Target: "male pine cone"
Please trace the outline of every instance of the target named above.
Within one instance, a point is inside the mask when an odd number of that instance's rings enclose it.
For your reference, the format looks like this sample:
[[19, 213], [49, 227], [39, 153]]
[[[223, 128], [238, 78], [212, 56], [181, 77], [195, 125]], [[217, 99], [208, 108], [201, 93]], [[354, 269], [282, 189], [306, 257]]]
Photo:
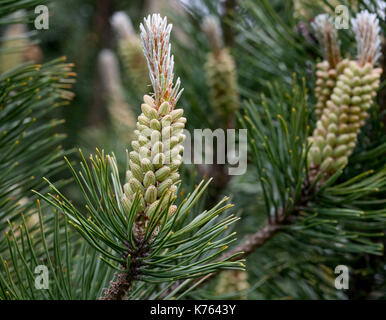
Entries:
[[120, 138], [130, 139], [133, 136], [131, 131], [135, 128], [136, 119], [131, 109], [131, 108], [125, 100], [120, 77], [118, 61], [114, 53], [108, 49], [103, 49], [99, 55], [99, 64], [100, 72], [106, 93], [109, 114], [111, 118], [112, 127]]
[[347, 64], [347, 60], [341, 61], [339, 44], [337, 31], [332, 18], [327, 14], [321, 14], [317, 16], [312, 24], [316, 36], [322, 48], [324, 60], [316, 65], [316, 76], [315, 95], [317, 99], [315, 106], [315, 112], [318, 118], [319, 119], [336, 83], [337, 76], [342, 72]]
[[[358, 57], [357, 61], [344, 62], [344, 70], [337, 76], [337, 80], [331, 95], [326, 103], [312, 136], [308, 138], [312, 146], [309, 152], [310, 175], [313, 180], [321, 171], [327, 177], [348, 164], [348, 158], [355, 148], [358, 135], [366, 120], [369, 116], [368, 112], [380, 83], [381, 68], [375, 68], [374, 64], [379, 56], [379, 30], [378, 23], [375, 17], [367, 12], [359, 13], [354, 22], [354, 29], [357, 33]], [[370, 38], [363, 39], [369, 35]]]
[[324, 172], [332, 171], [334, 172], [347, 164], [349, 156], [355, 148], [357, 139], [360, 129], [365, 123], [365, 119], [369, 116], [368, 111], [376, 94], [382, 69], [378, 68], [373, 68], [368, 62], [362, 67], [355, 61], [350, 61], [343, 74], [339, 75], [331, 96], [327, 103], [320, 120], [318, 120], [316, 129], [309, 141], [313, 143], [309, 155], [310, 163], [314, 166], [320, 166], [320, 170]]
[[122, 11], [118, 11], [112, 16], [111, 23], [115, 30], [118, 36], [118, 52], [126, 71], [128, 77], [135, 88], [143, 92], [146, 87], [148, 80], [148, 73], [145, 59], [142, 52], [141, 41], [133, 29], [131, 21], [128, 15]]
[[344, 70], [349, 60], [345, 59], [341, 61], [335, 66], [333, 66], [326, 60], [322, 61], [316, 65], [316, 78], [315, 95], [317, 99], [315, 106], [315, 112], [319, 120], [326, 106], [326, 104], [329, 99], [336, 84], [337, 76], [341, 74]]
[[216, 287], [216, 295], [230, 295], [236, 300], [247, 300], [248, 296], [247, 292], [250, 287], [248, 280], [248, 275], [246, 271], [236, 270], [227, 270], [220, 273], [219, 280]]
[[[183, 149], [182, 143], [185, 137], [182, 132], [185, 126], [186, 118], [182, 117], [183, 113], [183, 109], [179, 109], [171, 110], [169, 103], [166, 101], [159, 106], [156, 105], [154, 99], [147, 95], [144, 95], [144, 102], [141, 107], [143, 113], [138, 117], [137, 128], [135, 131], [136, 139], [131, 143], [133, 150], [129, 154], [129, 164], [130, 168], [126, 174], [126, 179], [127, 183], [124, 186], [124, 197], [123, 201], [130, 207], [135, 197], [135, 194], [139, 191], [141, 195], [138, 211], [143, 211], [148, 218], [153, 214], [158, 204], [161, 197], [165, 194], [161, 208], [166, 207], [168, 203], [176, 193], [177, 188], [176, 184], [179, 180], [178, 168], [182, 163], [182, 158], [181, 153]], [[176, 208], [173, 204], [169, 209], [169, 215], [173, 214]]]
[[210, 102], [221, 122], [223, 128], [234, 128], [234, 115], [238, 108], [238, 102], [239, 98], [237, 84], [236, 66], [233, 58], [228, 49], [223, 47], [222, 34], [219, 22], [216, 17], [210, 15], [205, 18], [203, 24], [203, 28], [207, 34], [211, 44], [212, 52], [207, 53], [207, 60], [205, 66], [207, 82], [210, 92]]

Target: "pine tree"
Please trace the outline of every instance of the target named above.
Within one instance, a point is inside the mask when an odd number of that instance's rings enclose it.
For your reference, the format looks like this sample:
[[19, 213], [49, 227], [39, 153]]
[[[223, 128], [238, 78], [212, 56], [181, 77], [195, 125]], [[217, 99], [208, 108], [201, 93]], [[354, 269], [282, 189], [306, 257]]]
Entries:
[[[186, 286], [196, 278], [224, 269], [243, 270], [243, 264], [239, 261], [234, 262], [227, 258], [216, 259], [234, 240], [234, 233], [225, 234], [227, 227], [238, 219], [232, 215], [217, 217], [231, 207], [225, 198], [212, 208], [192, 218], [187, 216], [207, 188], [209, 182], [199, 184], [192, 193], [186, 196], [175, 205], [179, 179], [178, 168], [181, 164], [181, 143], [184, 137], [181, 133], [186, 119], [182, 117], [183, 110], [175, 108], [181, 94], [179, 78], [174, 85], [174, 59], [170, 52], [169, 38], [172, 26], [156, 14], [145, 19], [141, 34], [155, 97], [144, 95], [143, 113], [138, 117], [136, 137], [132, 142], [133, 150], [128, 155], [127, 183], [122, 187], [114, 155], [106, 155], [102, 151], [91, 157], [89, 163], [82, 157], [80, 173], [76, 173], [72, 165], [66, 160], [84, 198], [84, 209], [79, 209], [60, 192], [56, 185], [49, 183], [53, 193], [38, 195], [56, 209], [53, 220], [44, 220], [39, 201], [38, 206], [40, 225], [39, 239], [32, 237], [28, 230], [20, 233], [20, 239], [16, 237], [12, 227], [8, 242], [9, 258], [12, 264], [3, 258], [6, 276], [1, 278], [2, 298], [68, 298], [83, 297], [96, 298], [100, 295], [101, 299], [146, 298], [156, 297], [169, 288], [177, 280], [184, 280], [176, 294], [182, 296], [181, 288], [192, 289]], [[39, 255], [48, 262], [55, 281], [48, 291], [35, 292], [33, 271], [37, 264]], [[100, 278], [112, 273], [102, 271], [107, 268], [118, 271], [110, 282], [108, 288], [101, 291], [103, 286], [108, 284]], [[87, 273], [87, 283], [81, 281], [81, 287], [73, 287], [72, 279], [85, 276], [86, 268], [92, 268], [95, 272]], [[78, 238], [68, 231], [68, 222], [83, 236]], [[47, 245], [47, 237], [53, 237], [53, 247]], [[64, 221], [57, 212], [65, 213]], [[101, 260], [95, 261], [97, 251]], [[85, 254], [78, 254], [79, 247]], [[167, 297], [175, 296], [172, 291]], [[26, 249], [24, 243], [30, 244]], [[64, 257], [62, 250], [65, 245]], [[86, 289], [85, 285], [92, 286]]]
[[[187, 4], [184, 12], [170, 12], [170, 19], [179, 29], [178, 37], [171, 37], [172, 26], [158, 14], [149, 15], [140, 26], [140, 37], [136, 34], [127, 16], [120, 12], [110, 20], [118, 34], [118, 53], [130, 82], [120, 82], [118, 63], [112, 51], [102, 51], [100, 56], [108, 91], [108, 111], [115, 128], [107, 138], [127, 145], [125, 164], [112, 153], [98, 149], [89, 158], [80, 149], [78, 156], [54, 148], [63, 137], [51, 133], [61, 121], [48, 121], [51, 111], [73, 96], [69, 89], [74, 80], [73, 66], [60, 59], [41, 65], [29, 63], [12, 68], [0, 75], [0, 158], [0, 255], [0, 299], [310, 299], [385, 298], [384, 250], [386, 181], [384, 120], [385, 108], [385, 23], [382, 1], [341, 1], [350, 10], [350, 29], [336, 30], [334, 23], [334, 1], [201, 0], [200, 5]], [[241, 176], [228, 177], [225, 168], [204, 172], [211, 179], [203, 181], [193, 166], [184, 165], [182, 155], [186, 129], [219, 127], [248, 129], [248, 172]], [[334, 288], [335, 268], [340, 264], [350, 268], [350, 289], [341, 291]], [[14, 12], [33, 8], [37, 0], [18, 0], [0, 10], [0, 18], [11, 19]], [[35, 287], [36, 267], [48, 267], [50, 277], [47, 291]], [[148, 81], [152, 90], [146, 93], [139, 107], [125, 97], [142, 95]], [[63, 161], [72, 175], [72, 180], [63, 180]], [[140, 113], [135, 121], [116, 115], [136, 113]], [[81, 199], [65, 188], [77, 189]]]
[[[248, 260], [251, 287], [260, 284], [257, 292], [251, 290], [248, 298], [273, 298], [284, 297], [307, 298], [344, 298], [358, 294], [349, 292], [345, 294], [334, 289], [334, 268], [341, 263], [354, 267], [353, 283], [359, 276], [355, 267], [360, 259], [372, 260], [375, 266], [372, 276], [373, 288], [379, 287], [374, 278], [383, 279], [381, 268], [384, 259], [376, 257], [383, 254], [383, 236], [385, 228], [382, 203], [384, 161], [374, 158], [373, 154], [384, 155], [384, 127], [379, 120], [383, 110], [376, 105], [369, 109], [370, 118], [366, 122], [352, 118], [359, 124], [355, 139], [355, 150], [349, 156], [345, 167], [328, 175], [312, 172], [306, 154], [311, 155], [310, 137], [327, 97], [331, 92], [324, 91], [326, 84], [314, 78], [314, 73], [320, 79], [324, 74], [315, 69], [315, 64], [320, 71], [327, 72], [328, 86], [334, 87], [335, 75], [324, 62], [319, 63], [318, 40], [321, 50], [328, 44], [330, 51], [322, 50], [322, 59], [336, 64], [340, 55], [339, 44], [344, 55], [354, 54], [355, 42], [351, 33], [344, 30], [339, 31], [340, 44], [331, 27], [320, 34], [314, 31], [319, 23], [330, 23], [330, 18], [316, 19], [314, 25], [304, 17], [294, 19], [291, 3], [240, 1], [232, 9], [234, 22], [227, 20], [237, 32], [236, 44], [232, 51], [237, 60], [241, 97], [250, 101], [245, 102], [239, 119], [242, 127], [247, 128], [250, 154], [256, 169], [249, 168], [245, 177], [233, 178], [226, 191], [237, 195], [234, 203], [246, 211], [238, 225], [243, 233], [250, 231], [234, 250], [244, 252], [243, 257], [251, 254]], [[193, 35], [202, 18], [201, 10], [218, 15], [218, 6], [211, 1], [205, 1], [206, 8], [190, 6], [191, 29], [186, 28], [197, 47], [205, 47], [200, 38]], [[384, 23], [379, 12], [368, 4], [360, 2], [355, 8], [346, 3], [352, 18], [358, 15], [355, 25], [366, 13], [357, 14], [362, 9], [370, 9], [378, 14], [379, 24], [383, 31], [379, 31], [376, 20], [372, 30], [382, 38], [373, 38], [371, 45], [379, 50], [384, 32]], [[334, 6], [305, 1], [309, 16], [314, 17], [329, 10], [334, 14]], [[378, 290], [360, 294], [368, 297], [383, 296]], [[189, 65], [205, 65], [205, 59], [197, 57]], [[202, 288], [195, 297], [208, 297], [208, 292]], [[189, 74], [193, 78], [198, 72], [192, 67]], [[193, 97], [186, 105], [196, 106]], [[255, 196], [255, 205], [247, 200]], [[201, 109], [209, 108], [207, 104], [200, 104]], [[265, 261], [266, 269], [258, 261]], [[299, 251], [304, 251], [304, 257], [299, 255]], [[377, 185], [373, 189], [372, 180]], [[266, 220], [261, 212], [266, 212]], [[357, 39], [358, 48], [362, 45]], [[346, 149], [352, 150], [353, 144]], [[269, 269], [273, 265], [278, 268]], [[344, 258], [339, 254], [344, 252]]]

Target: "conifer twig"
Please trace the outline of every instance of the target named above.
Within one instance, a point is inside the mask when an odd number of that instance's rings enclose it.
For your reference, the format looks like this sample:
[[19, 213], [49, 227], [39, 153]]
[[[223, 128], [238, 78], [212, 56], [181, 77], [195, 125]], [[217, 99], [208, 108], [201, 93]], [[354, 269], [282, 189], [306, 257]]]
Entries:
[[99, 300], [123, 300], [128, 292], [132, 289], [134, 281], [136, 281], [139, 273], [139, 269], [141, 265], [140, 261], [147, 253], [146, 246], [141, 245], [136, 252], [132, 252], [130, 266], [126, 272], [128, 266], [123, 264], [122, 269], [122, 273], [116, 273], [115, 275], [116, 281], [110, 281], [110, 287], [104, 290], [104, 296], [100, 297]]
[[182, 117], [183, 109], [176, 109], [176, 104], [182, 92], [179, 77], [174, 83], [174, 57], [171, 53], [171, 46], [169, 42], [172, 25], [167, 23], [166, 17], [162, 19], [159, 14], [148, 15], [140, 26], [143, 51], [148, 64], [149, 73], [154, 92], [154, 99], [148, 95], [144, 95], [144, 102], [141, 106], [143, 113], [138, 117], [137, 128], [134, 132], [137, 138], [132, 141], [133, 150], [128, 155], [128, 165], [130, 169], [126, 173], [127, 183], [123, 186], [124, 192], [121, 200], [125, 207], [130, 211], [139, 191], [142, 191], [134, 225], [135, 232], [134, 236], [136, 244], [135, 248], [128, 243], [128, 250], [124, 258], [129, 257], [130, 265], [122, 265], [124, 272], [116, 275], [116, 281], [110, 281], [110, 288], [106, 289], [104, 299], [113, 300], [122, 300], [131, 289], [133, 281], [138, 279], [141, 258], [145, 257], [148, 252], [148, 245], [157, 233], [156, 229], [148, 236], [145, 229], [151, 227], [158, 208], [168, 209], [168, 213], [171, 217], [177, 209], [176, 205], [171, 205], [174, 200], [179, 178], [178, 169], [182, 162], [180, 154], [182, 150], [181, 144], [185, 137], [182, 133], [186, 119]]
[[328, 61], [330, 68], [335, 68], [341, 59], [337, 29], [335, 27], [332, 17], [327, 14], [321, 14], [317, 16], [312, 24], [319, 42], [322, 48], [325, 61]]
[[[246, 236], [242, 242], [232, 250], [223, 255], [226, 257], [232, 257], [231, 260], [237, 259], [244, 258], [253, 252], [258, 248], [262, 246], [277, 233], [280, 228], [280, 223], [273, 223], [266, 226], [260, 229], [256, 232], [252, 234]], [[239, 253], [241, 254], [236, 254]]]
[[[281, 225], [285, 223], [286, 214], [282, 210], [278, 215], [277, 220], [270, 222], [264, 227], [260, 229], [254, 233], [247, 235], [240, 244], [231, 250], [223, 254], [219, 259], [220, 260], [228, 259], [228, 258], [232, 261], [234, 261], [245, 258], [256, 250], [264, 245], [268, 241], [276, 235], [280, 229]], [[220, 272], [215, 272], [217, 273], [212, 273], [198, 279], [194, 283], [200, 287], [209, 281], [215, 278]], [[162, 295], [161, 299], [165, 297], [182, 283], [179, 281]]]
[[[279, 214], [277, 219], [269, 223], [264, 227], [258, 230], [257, 232], [247, 235], [239, 245], [224, 254], [220, 259], [225, 259], [230, 258], [231, 261], [246, 258], [249, 254], [253, 253], [257, 249], [261, 247], [269, 240], [275, 236], [280, 229], [280, 227], [285, 221], [285, 215], [283, 210]], [[203, 283], [214, 278], [218, 273], [213, 273], [207, 277]]]

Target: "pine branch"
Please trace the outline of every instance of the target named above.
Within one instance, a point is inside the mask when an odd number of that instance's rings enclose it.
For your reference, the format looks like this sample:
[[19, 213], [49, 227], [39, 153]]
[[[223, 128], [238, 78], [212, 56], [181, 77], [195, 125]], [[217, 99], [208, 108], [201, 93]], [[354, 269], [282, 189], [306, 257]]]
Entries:
[[[251, 254], [261, 247], [268, 241], [275, 236], [280, 229], [281, 223], [276, 221], [275, 223], [271, 223], [252, 234], [246, 236], [240, 244], [233, 249], [223, 255], [222, 258], [226, 259], [230, 258], [230, 260], [243, 259]], [[196, 282], [202, 281], [200, 284], [200, 287], [210, 280], [214, 279], [220, 272], [216, 272], [209, 275], [201, 279], [196, 280]], [[202, 280], [205, 278], [204, 282]]]
[[116, 280], [110, 282], [110, 288], [105, 289], [104, 296], [99, 298], [99, 300], [123, 300], [133, 287], [134, 283], [138, 279], [140, 272], [141, 263], [141, 259], [149, 255], [146, 244], [138, 247], [140, 249], [134, 251], [130, 256], [130, 267], [126, 263], [122, 265], [122, 270], [127, 270], [122, 273], [116, 273], [115, 276]]
[[6, 1], [9, 3], [2, 3], [0, 10], [0, 17], [2, 20], [2, 24], [5, 24], [12, 21], [12, 17], [7, 17], [7, 15], [10, 15], [14, 13], [19, 10], [30, 10], [32, 11], [36, 6], [45, 4], [49, 1], [45, 0], [16, 0], [12, 1]]
[[[278, 232], [286, 217], [297, 218], [296, 213], [300, 211], [304, 213], [326, 214], [328, 218], [324, 219], [310, 215], [306, 218], [299, 216], [296, 222], [292, 219], [289, 224], [298, 227], [298, 236], [304, 236], [313, 238], [321, 246], [352, 252], [377, 250], [375, 244], [372, 248], [364, 246], [360, 247], [360, 241], [350, 243], [349, 231], [358, 235], [358, 230], [350, 231], [351, 218], [359, 217], [358, 210], [352, 209], [355, 205], [351, 198], [351, 203], [348, 207], [336, 207], [337, 199], [330, 199], [330, 205], [325, 200], [332, 196], [333, 184], [342, 172], [337, 172], [329, 177], [328, 181], [324, 180], [322, 187], [316, 183], [322, 174], [310, 178], [306, 173], [306, 159], [309, 148], [306, 143], [302, 142], [308, 131], [308, 107], [303, 93], [299, 92], [302, 98], [296, 99], [298, 88], [293, 87], [293, 101], [290, 95], [278, 99], [277, 104], [263, 97], [261, 113], [257, 112], [255, 105], [249, 107], [246, 116], [241, 121], [244, 127], [251, 128], [250, 132], [256, 132], [255, 138], [250, 143], [253, 150], [256, 164], [262, 184], [269, 219], [274, 221], [254, 234], [247, 236], [236, 249], [222, 256], [230, 259], [237, 258], [244, 258], [262, 246]], [[327, 224], [335, 223], [330, 219], [333, 214], [338, 219], [345, 232], [337, 231], [332, 238]], [[278, 200], [275, 196], [277, 190], [287, 190], [288, 198], [281, 198], [282, 208], [286, 208], [286, 214], [279, 210]], [[196, 284], [200, 286], [215, 277], [218, 272], [202, 277]], [[366, 56], [365, 61], [377, 56], [377, 51], [373, 48], [370, 55]], [[272, 93], [271, 97], [278, 97], [283, 96], [279, 89]], [[298, 150], [298, 154], [298, 158], [294, 158], [294, 150]], [[276, 219], [272, 219], [272, 208], [276, 214]], [[322, 239], [325, 237], [333, 242], [327, 243]], [[291, 167], [291, 175], [286, 174], [287, 169]], [[181, 283], [177, 283], [172, 289], [178, 288]], [[285, 141], [282, 136], [292, 137]], [[354, 196], [355, 183], [351, 191]], [[270, 137], [271, 143], [267, 143], [267, 137]], [[322, 208], [318, 208], [318, 203], [322, 204]], [[327, 225], [325, 229], [318, 226]], [[271, 124], [278, 123], [276, 128]], [[293, 116], [285, 116], [292, 112]], [[363, 186], [369, 185], [362, 181]], [[324, 235], [318, 238], [317, 234]], [[344, 188], [345, 182], [340, 186]], [[301, 126], [295, 124], [301, 122]], [[310, 221], [315, 217], [314, 222]], [[365, 23], [361, 19], [361, 24]], [[265, 165], [270, 162], [270, 166]], [[276, 115], [279, 121], [275, 119]], [[314, 230], [310, 229], [315, 226]]]
[[[260, 228], [257, 232], [250, 234], [245, 237], [241, 243], [231, 250], [225, 253], [221, 256], [219, 260], [225, 259], [229, 259], [231, 261], [236, 261], [242, 259], [244, 259], [251, 254], [264, 245], [268, 241], [274, 237], [279, 231], [281, 226], [286, 222], [284, 210], [279, 215], [277, 220], [269, 222], [265, 227]], [[223, 270], [218, 270], [218, 271], [205, 276], [196, 280], [192, 285], [193, 287], [195, 283], [199, 288], [216, 277]], [[165, 298], [169, 294], [181, 285], [183, 281], [179, 281], [170, 288], [171, 289], [165, 291], [161, 298], [161, 299]]]
[[123, 300], [123, 299], [132, 286], [133, 280], [134, 280], [131, 274], [129, 273], [122, 273], [120, 274], [115, 274], [115, 276], [117, 280], [115, 281], [111, 281], [110, 283], [110, 287], [109, 289], [105, 289], [105, 295], [104, 297], [100, 297], [99, 300]]
[[281, 223], [279, 222], [268, 224], [268, 225], [260, 229], [256, 232], [252, 234], [246, 236], [242, 242], [232, 250], [223, 255], [223, 259], [224, 258], [232, 257], [231, 260], [245, 258], [256, 250], [261, 247], [279, 231]]
[[[105, 155], [103, 151], [90, 158], [91, 168], [81, 152], [81, 170], [78, 174], [66, 159], [86, 203], [80, 210], [53, 185], [49, 182], [54, 194], [39, 195], [47, 202], [65, 214], [71, 224], [93, 248], [99, 252], [103, 261], [115, 270], [124, 270], [116, 274], [102, 299], [136, 299], [145, 294], [151, 294], [151, 288], [156, 288], [154, 284], [201, 277], [221, 269], [243, 270], [244, 266], [241, 262], [228, 259], [224, 260], [218, 259], [234, 240], [234, 233], [225, 235], [225, 231], [231, 223], [237, 221], [239, 217], [227, 216], [217, 219], [220, 214], [231, 207], [225, 198], [213, 207], [200, 213], [194, 219], [185, 219], [192, 208], [199, 200], [209, 183], [202, 182], [177, 205], [179, 178], [178, 169], [182, 162], [181, 152], [184, 135], [181, 133], [187, 118], [182, 117], [183, 109], [175, 108], [182, 92], [179, 78], [174, 84], [174, 60], [169, 42], [171, 25], [157, 14], [147, 17], [141, 25], [141, 38], [143, 42], [144, 53], [147, 60], [154, 92], [154, 98], [146, 94], [141, 108], [143, 113], [138, 117], [136, 137], [132, 142], [133, 151], [128, 154], [128, 169], [126, 173], [126, 183], [122, 186], [115, 156]], [[140, 289], [145, 282], [146, 288]]]

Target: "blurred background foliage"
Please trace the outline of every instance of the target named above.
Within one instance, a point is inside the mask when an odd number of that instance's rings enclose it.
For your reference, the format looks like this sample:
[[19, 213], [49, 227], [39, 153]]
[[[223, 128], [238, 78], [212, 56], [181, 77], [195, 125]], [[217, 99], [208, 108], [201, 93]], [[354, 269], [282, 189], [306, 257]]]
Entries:
[[[60, 130], [68, 136], [62, 143], [66, 149], [80, 148], [92, 154], [97, 147], [116, 154], [120, 167], [125, 168], [125, 153], [129, 140], [123, 135], [118, 136], [114, 130], [114, 119], [109, 111], [109, 94], [103, 79], [105, 75], [99, 68], [98, 57], [103, 49], [110, 49], [118, 56], [119, 70], [124, 100], [136, 118], [140, 112], [140, 104], [148, 83], [142, 84], [134, 83], [119, 51], [119, 37], [109, 21], [116, 11], [124, 11], [130, 18], [135, 32], [139, 32], [139, 24], [147, 14], [157, 12], [166, 15], [173, 24], [172, 43], [176, 64], [176, 75], [180, 77], [184, 91], [180, 104], [185, 110], [188, 130], [203, 128], [218, 128], [218, 123], [206, 79], [205, 67], [211, 44], [202, 27], [204, 17], [211, 14], [220, 18], [224, 44], [235, 60], [239, 95], [239, 110], [233, 113], [236, 129], [241, 125], [237, 120], [245, 114], [245, 100], [260, 102], [262, 93], [270, 100], [272, 93], [271, 86], [276, 83], [287, 89], [292, 87], [295, 72], [299, 85], [303, 80], [310, 93], [307, 97], [309, 105], [313, 105], [315, 101], [313, 94], [315, 65], [320, 59], [321, 53], [310, 24], [316, 14], [327, 12], [333, 14], [337, 1], [267, 0], [131, 0], [67, 0], [50, 3], [50, 29], [37, 33], [41, 55], [36, 59], [46, 61], [64, 54], [76, 65], [77, 81], [73, 88], [75, 96], [69, 105], [54, 111], [56, 118], [66, 119]], [[301, 238], [285, 233], [277, 236], [247, 259], [247, 276], [230, 272], [224, 275], [229, 281], [220, 278], [197, 291], [192, 297], [198, 298], [300, 299], [335, 298], [385, 298], [386, 289], [385, 282], [386, 272], [384, 255], [339, 253], [303, 243]], [[237, 225], [236, 230], [240, 239], [245, 235], [254, 232], [267, 222], [262, 192], [254, 165], [249, 165], [246, 175], [224, 178], [224, 168], [186, 165], [184, 169], [183, 189], [189, 189], [204, 176], [214, 176], [215, 180], [206, 202], [213, 203], [224, 195], [230, 195], [238, 213], [242, 218]], [[345, 181], [366, 170], [383, 168], [385, 164], [386, 89], [384, 75], [376, 106], [372, 110], [372, 116], [362, 131], [357, 148], [339, 181]], [[337, 264], [348, 264], [353, 270], [349, 291], [334, 290], [334, 269]], [[377, 1], [339, 1], [348, 6], [351, 14], [366, 8], [376, 13]], [[343, 56], [352, 54], [355, 50], [353, 33], [348, 30], [341, 30]], [[386, 34], [384, 15], [378, 11], [382, 31]], [[66, 192], [76, 199], [75, 192], [69, 184]], [[380, 244], [385, 242], [384, 237], [379, 237], [375, 241]], [[232, 284], [232, 279], [243, 283], [239, 286]], [[385, 58], [381, 62], [385, 71]], [[377, 228], [384, 230], [384, 223]], [[313, 124], [316, 117], [311, 113]], [[385, 43], [382, 49], [385, 57]], [[67, 177], [60, 172], [59, 177]]]

